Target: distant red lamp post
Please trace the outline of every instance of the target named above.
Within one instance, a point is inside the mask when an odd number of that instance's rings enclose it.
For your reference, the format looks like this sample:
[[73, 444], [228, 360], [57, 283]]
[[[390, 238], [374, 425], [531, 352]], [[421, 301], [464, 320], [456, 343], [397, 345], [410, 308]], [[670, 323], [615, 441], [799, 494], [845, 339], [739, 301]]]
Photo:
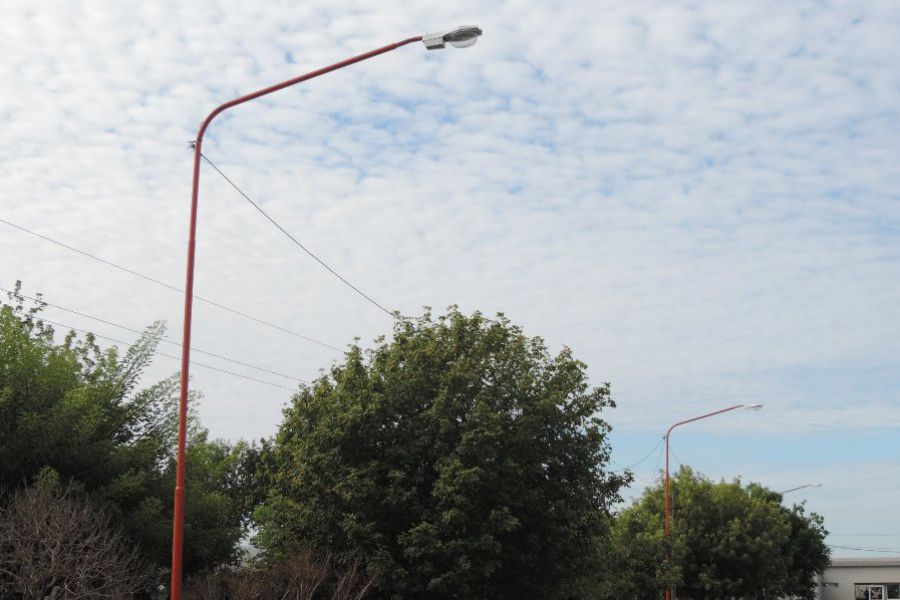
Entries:
[[193, 180], [187, 258], [180, 394], [178, 442], [176, 460], [177, 467], [174, 500], [171, 587], [171, 600], [180, 600], [181, 595], [185, 488], [185, 461], [187, 408], [193, 290], [200, 167], [202, 154], [201, 149], [204, 134], [215, 117], [230, 108], [319, 76], [396, 49], [407, 44], [422, 41], [429, 50], [444, 48], [447, 42], [459, 49], [473, 45], [483, 31], [477, 26], [463, 26], [453, 30], [412, 37], [345, 60], [240, 97], [220, 105], [210, 113], [202, 123], [194, 144]]
[[[673, 424], [666, 432], [666, 466], [665, 489], [665, 534], [666, 540], [668, 540], [670, 528], [669, 522], [670, 506], [670, 470], [669, 465], [670, 447], [669, 443], [671, 434], [674, 429], [683, 425], [739, 409], [752, 410], [758, 410], [762, 408], [762, 404], [752, 404], [750, 405], [740, 404], [702, 415]], [[666, 600], [671, 600], [671, 586], [667, 585], [665, 595]]]

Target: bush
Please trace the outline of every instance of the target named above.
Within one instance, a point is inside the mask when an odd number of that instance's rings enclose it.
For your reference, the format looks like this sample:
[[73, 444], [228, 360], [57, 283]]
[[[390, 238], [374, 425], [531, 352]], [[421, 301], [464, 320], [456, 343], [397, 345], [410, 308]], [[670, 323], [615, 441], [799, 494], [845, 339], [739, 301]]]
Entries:
[[630, 477], [608, 471], [610, 427], [599, 415], [612, 404], [609, 385], [590, 386], [586, 366], [565, 349], [553, 356], [540, 338], [530, 338], [504, 317], [467, 316], [452, 308], [446, 316], [397, 322], [392, 341], [380, 340], [369, 353], [354, 346], [342, 362], [294, 397], [266, 461], [268, 498], [255, 514], [261, 531], [256, 540], [272, 560], [291, 555], [297, 545], [332, 549], [339, 557], [362, 557], [379, 572], [378, 597], [411, 600], [517, 600], [521, 598], [566, 599], [596, 570], [595, 539], [608, 528], [610, 508]]
[[44, 600], [62, 598], [120, 599], [141, 591], [149, 581], [150, 571], [131, 544], [126, 541], [108, 516], [73, 494], [71, 490], [45, 484], [16, 491], [6, 506], [0, 509], [0, 597]]
[[236, 569], [224, 569], [202, 576], [195, 577], [187, 582], [184, 589], [185, 597], [195, 600], [359, 600], [368, 596], [374, 585], [374, 577], [366, 573], [358, 560], [346, 565], [337, 565], [330, 553], [319, 559], [312, 550], [304, 550], [289, 559], [269, 567], [247, 567]]

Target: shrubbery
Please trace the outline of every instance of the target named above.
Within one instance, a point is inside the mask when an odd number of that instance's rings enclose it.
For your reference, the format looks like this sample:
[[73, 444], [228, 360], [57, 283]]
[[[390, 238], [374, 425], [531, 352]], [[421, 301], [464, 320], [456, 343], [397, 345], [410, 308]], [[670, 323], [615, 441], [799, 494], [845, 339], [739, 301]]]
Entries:
[[[674, 479], [678, 510], [671, 539], [662, 539], [663, 491], [652, 486], [636, 504], [614, 516], [612, 512], [631, 476], [609, 470], [609, 427], [600, 414], [613, 405], [608, 384], [589, 385], [586, 366], [565, 349], [552, 356], [540, 338], [530, 338], [503, 317], [466, 316], [454, 309], [444, 316], [398, 321], [391, 341], [380, 339], [369, 352], [355, 346], [325, 375], [299, 390], [285, 411], [278, 435], [257, 445], [212, 440], [192, 416], [189, 429], [184, 557], [187, 599], [355, 600], [365, 597], [396, 600], [641, 599], [658, 597], [665, 583], [677, 584], [684, 598], [810, 596], [812, 576], [829, 560], [820, 516], [782, 507], [780, 496], [759, 486], [712, 482], [686, 469]], [[165, 327], [154, 323], [129, 350], [101, 349], [92, 336], [55, 338], [53, 329], [40, 319], [41, 303], [28, 307], [16, 289], [0, 313], [0, 598], [124, 598], [136, 590], [157, 588], [166, 578], [171, 546], [177, 375], [140, 390], [138, 379], [151, 360]], [[262, 553], [252, 564], [239, 566], [239, 544], [253, 530]]]

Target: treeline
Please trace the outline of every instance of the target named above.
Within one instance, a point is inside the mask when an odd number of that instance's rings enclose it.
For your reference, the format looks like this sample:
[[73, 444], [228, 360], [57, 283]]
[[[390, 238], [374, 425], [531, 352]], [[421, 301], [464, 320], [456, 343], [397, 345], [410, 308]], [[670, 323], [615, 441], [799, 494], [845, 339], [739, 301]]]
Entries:
[[[711, 482], [687, 469], [677, 475], [678, 512], [671, 538], [662, 538], [662, 490], [652, 486], [635, 505], [621, 509], [621, 492], [631, 481], [630, 473], [610, 470], [609, 426], [600, 416], [613, 405], [608, 384], [590, 386], [584, 365], [566, 349], [552, 356], [541, 339], [529, 337], [503, 317], [466, 316], [453, 309], [443, 316], [399, 321], [390, 340], [379, 339], [369, 351], [354, 346], [324, 376], [297, 389], [275, 437], [253, 444], [212, 440], [192, 413], [189, 432], [184, 556], [187, 598], [581, 599], [659, 598], [664, 585], [676, 585], [681, 598], [812, 598], [814, 576], [829, 560], [820, 517], [782, 506], [780, 496], [759, 486]], [[92, 598], [165, 597], [170, 556], [176, 432], [177, 375], [143, 389], [137, 385], [165, 328], [157, 322], [127, 351], [99, 347], [92, 335], [62, 337], [40, 318], [42, 305], [25, 303], [17, 287], [0, 312], [0, 598]]]

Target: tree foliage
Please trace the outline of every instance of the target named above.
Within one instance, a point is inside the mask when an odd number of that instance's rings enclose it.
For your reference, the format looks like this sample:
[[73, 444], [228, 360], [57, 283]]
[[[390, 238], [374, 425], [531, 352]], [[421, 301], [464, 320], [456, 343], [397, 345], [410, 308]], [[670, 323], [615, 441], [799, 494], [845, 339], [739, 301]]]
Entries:
[[676, 584], [679, 597], [700, 600], [727, 598], [775, 599], [787, 596], [806, 600], [815, 598], [815, 575], [827, 566], [829, 557], [822, 517], [814, 513], [807, 515], [803, 506], [783, 507], [781, 495], [756, 484], [743, 486], [739, 480], [715, 483], [684, 466], [671, 481], [673, 504], [670, 539], [664, 540], [664, 487], [662, 483], [647, 489], [641, 499], [617, 516], [611, 547], [619, 576], [613, 577], [607, 595], [611, 598], [656, 598], [667, 583]]
[[608, 384], [591, 388], [584, 367], [567, 349], [552, 357], [540, 338], [529, 338], [501, 315], [493, 321], [477, 313], [468, 317], [453, 309], [445, 316], [398, 322], [391, 342], [382, 340], [368, 353], [352, 347], [344, 362], [296, 395], [288, 409], [270, 455], [270, 496], [257, 514], [262, 527], [258, 542], [276, 559], [305, 544], [331, 549], [343, 557], [364, 557], [378, 570], [384, 598], [564, 598], [593, 567], [594, 539], [606, 526], [610, 509], [627, 478], [604, 470], [609, 459], [608, 426], [597, 414], [612, 404]]
[[[137, 542], [145, 555], [156, 565], [166, 566], [170, 556], [177, 422], [178, 375], [138, 390], [138, 379], [151, 360], [165, 326], [156, 322], [124, 353], [113, 347], [101, 350], [92, 334], [79, 338], [72, 331], [59, 342], [52, 327], [41, 319], [41, 302], [28, 307], [17, 287], [0, 310], [0, 492], [9, 493], [29, 482], [43, 469], [50, 468], [65, 482], [86, 493], [124, 527], [123, 534]], [[235, 559], [247, 508], [243, 500], [242, 459], [249, 449], [211, 440], [193, 418], [189, 434], [185, 542], [185, 569], [202, 570]]]

